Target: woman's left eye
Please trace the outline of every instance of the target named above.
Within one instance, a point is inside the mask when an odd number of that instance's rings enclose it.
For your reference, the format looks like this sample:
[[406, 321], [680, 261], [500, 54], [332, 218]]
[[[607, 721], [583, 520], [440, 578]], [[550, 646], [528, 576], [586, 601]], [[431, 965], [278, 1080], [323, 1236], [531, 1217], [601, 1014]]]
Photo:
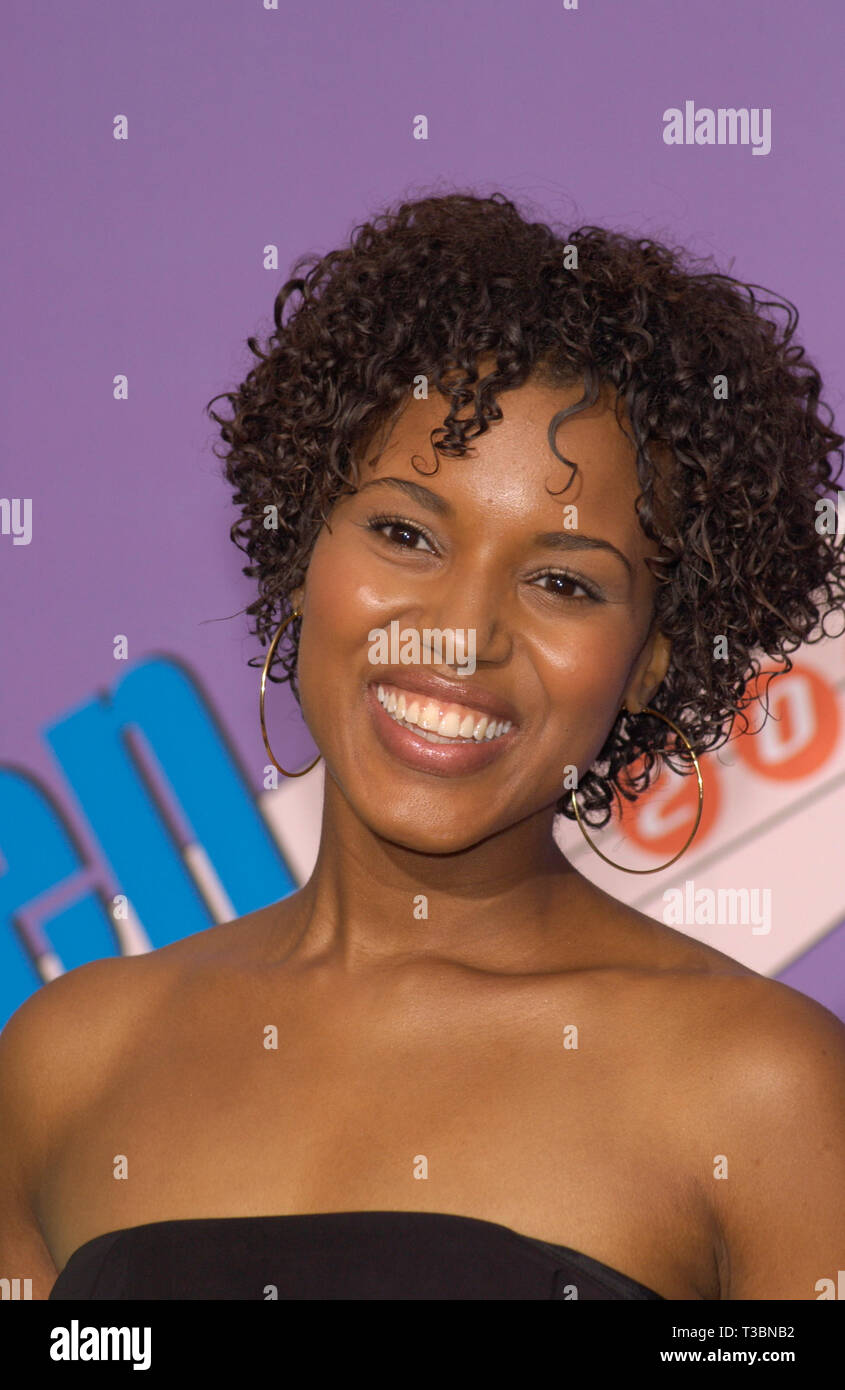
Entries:
[[563, 586], [572, 586], [582, 590], [582, 595], [565, 594], [561, 589], [546, 589], [555, 597], [559, 597], [564, 599], [584, 597], [598, 602], [599, 596], [596, 590], [584, 581], [566, 573], [554, 571], [536, 577], [541, 580], [547, 579]]
[[[430, 538], [417, 526], [398, 517], [382, 516], [369, 518], [367, 525], [368, 529], [380, 534], [385, 534], [385, 538], [401, 548], [412, 550], [419, 548], [416, 541], [423, 539], [429, 547], [431, 545]], [[410, 543], [402, 539], [398, 539], [396, 535], [390, 536], [386, 535], [387, 531], [392, 531], [400, 536], [411, 537]]]

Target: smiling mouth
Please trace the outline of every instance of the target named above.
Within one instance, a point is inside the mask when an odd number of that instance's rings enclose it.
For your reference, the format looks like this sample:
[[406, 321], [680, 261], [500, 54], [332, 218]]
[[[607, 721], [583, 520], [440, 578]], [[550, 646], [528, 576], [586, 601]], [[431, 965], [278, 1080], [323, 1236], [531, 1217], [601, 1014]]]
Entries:
[[497, 719], [466, 706], [425, 697], [392, 685], [378, 684], [377, 698], [387, 714], [397, 723], [432, 743], [450, 744], [491, 742], [507, 733], [512, 727], [511, 720]]

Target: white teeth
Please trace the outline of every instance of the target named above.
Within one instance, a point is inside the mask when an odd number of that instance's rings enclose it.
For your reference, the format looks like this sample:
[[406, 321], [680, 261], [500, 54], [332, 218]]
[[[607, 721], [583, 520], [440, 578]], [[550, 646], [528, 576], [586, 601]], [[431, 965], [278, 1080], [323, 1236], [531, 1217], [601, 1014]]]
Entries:
[[429, 700], [425, 705], [418, 721], [419, 727], [432, 732], [439, 732], [438, 728], [440, 720], [438, 705], [434, 700]]
[[495, 720], [486, 715], [475, 717], [468, 712], [463, 718], [454, 710], [441, 717], [437, 701], [411, 698], [409, 702], [403, 692], [397, 696], [394, 690], [387, 691], [380, 683], [377, 688], [378, 701], [396, 721], [407, 726], [413, 726], [420, 735], [434, 742], [470, 741], [477, 742], [489, 741], [508, 732], [513, 724], [508, 720]]

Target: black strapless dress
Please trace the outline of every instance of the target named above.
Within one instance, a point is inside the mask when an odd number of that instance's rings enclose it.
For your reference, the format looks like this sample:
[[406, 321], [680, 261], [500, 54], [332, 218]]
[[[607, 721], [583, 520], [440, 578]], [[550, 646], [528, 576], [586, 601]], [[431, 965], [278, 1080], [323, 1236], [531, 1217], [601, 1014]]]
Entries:
[[529, 1300], [542, 1299], [614, 1300], [662, 1300], [662, 1295], [583, 1253], [523, 1235], [494, 1222], [449, 1214], [396, 1211], [355, 1211], [315, 1214], [168, 1220], [105, 1233], [86, 1242], [72, 1254], [49, 1295], [49, 1300], [412, 1300]]

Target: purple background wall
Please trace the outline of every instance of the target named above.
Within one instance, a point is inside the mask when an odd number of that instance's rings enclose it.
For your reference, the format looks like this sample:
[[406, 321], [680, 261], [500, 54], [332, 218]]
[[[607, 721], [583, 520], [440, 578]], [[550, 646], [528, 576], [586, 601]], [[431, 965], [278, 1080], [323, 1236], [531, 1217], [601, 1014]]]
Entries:
[[[571, 12], [557, 0], [427, 0], [426, 5], [309, 3], [160, 0], [6, 2], [3, 21], [8, 72], [2, 99], [7, 132], [4, 177], [4, 438], [0, 495], [33, 498], [33, 538], [25, 547], [0, 536], [3, 671], [0, 762], [28, 768], [61, 797], [67, 795], [40, 730], [114, 677], [113, 635], [127, 634], [130, 662], [156, 650], [180, 654], [208, 689], [258, 793], [264, 763], [245, 618], [213, 622], [242, 608], [252, 595], [227, 531], [234, 515], [211, 448], [216, 436], [202, 409], [210, 396], [235, 384], [253, 361], [244, 339], [269, 330], [274, 295], [296, 255], [341, 244], [353, 227], [398, 198], [457, 187], [509, 193], [539, 217], [573, 227], [590, 220], [715, 254], [722, 269], [788, 295], [801, 311], [800, 337], [820, 366], [841, 429], [843, 281], [841, 66], [845, 28], [840, 0], [714, 0], [702, 6], [584, 0]], [[749, 146], [666, 146], [662, 113], [688, 100], [699, 106], [770, 108], [772, 150], [758, 157]], [[795, 984], [818, 997], [845, 941], [841, 931], [806, 956]], [[313, 747], [287, 691], [274, 693], [290, 714], [276, 752], [290, 767], [302, 764]], [[116, 373], [129, 375], [129, 400], [111, 398]], [[413, 118], [423, 112], [429, 120], [429, 140], [413, 139]], [[279, 245], [279, 271], [263, 269], [263, 247]], [[112, 139], [117, 114], [128, 117], [129, 140]]]

